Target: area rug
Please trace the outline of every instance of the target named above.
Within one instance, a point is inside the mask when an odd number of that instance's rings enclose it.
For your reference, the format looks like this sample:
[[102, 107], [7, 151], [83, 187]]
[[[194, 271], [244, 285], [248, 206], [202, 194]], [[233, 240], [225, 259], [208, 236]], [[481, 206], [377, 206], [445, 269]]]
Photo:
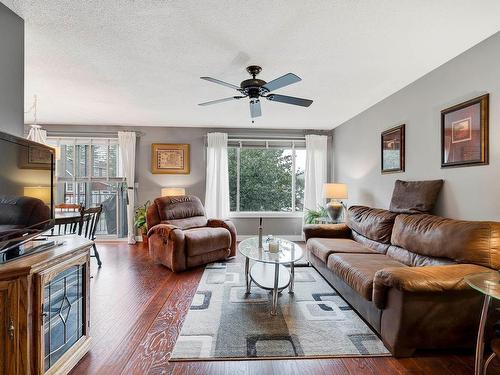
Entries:
[[295, 286], [294, 294], [289, 294], [287, 288], [280, 294], [278, 305], [278, 315], [270, 316], [271, 294], [252, 284], [251, 295], [245, 295], [244, 266], [241, 262], [212, 263], [206, 267], [171, 356], [171, 361], [188, 360], [202, 360], [300, 357], [305, 358], [351, 356], [377, 356], [390, 355], [378, 337], [313, 267], [296, 267], [295, 272]]

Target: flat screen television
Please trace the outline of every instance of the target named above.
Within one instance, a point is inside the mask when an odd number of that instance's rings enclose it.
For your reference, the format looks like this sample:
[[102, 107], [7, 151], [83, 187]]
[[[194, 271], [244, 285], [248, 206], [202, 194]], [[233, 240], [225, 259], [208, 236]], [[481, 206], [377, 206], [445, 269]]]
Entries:
[[54, 184], [55, 150], [51, 147], [27, 140], [23, 138], [0, 132], [0, 263], [28, 254], [33, 246], [27, 246], [26, 242], [37, 237], [42, 233], [50, 229], [54, 224]]

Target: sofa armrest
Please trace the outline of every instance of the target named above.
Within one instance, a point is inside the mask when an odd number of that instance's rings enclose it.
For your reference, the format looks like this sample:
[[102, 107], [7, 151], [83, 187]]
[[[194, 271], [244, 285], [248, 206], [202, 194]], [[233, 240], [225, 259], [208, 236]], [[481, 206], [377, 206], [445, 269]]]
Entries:
[[303, 226], [303, 230], [305, 237], [306, 242], [310, 238], [347, 238], [351, 238], [351, 229], [345, 224], [308, 224]]
[[210, 227], [221, 227], [226, 229], [230, 232], [231, 238], [230, 255], [228, 256], [235, 256], [236, 254], [237, 238], [237, 233], [235, 225], [230, 220], [212, 219], [208, 219], [207, 226]]
[[484, 272], [495, 272], [485, 267], [472, 264], [457, 264], [455, 265], [413, 267], [389, 267], [378, 271], [375, 275], [373, 289], [373, 300], [375, 304], [379, 309], [383, 309], [385, 306], [387, 291], [391, 287], [403, 292], [418, 293], [426, 292], [439, 293], [451, 291], [466, 291], [471, 289], [462, 278], [470, 274]]

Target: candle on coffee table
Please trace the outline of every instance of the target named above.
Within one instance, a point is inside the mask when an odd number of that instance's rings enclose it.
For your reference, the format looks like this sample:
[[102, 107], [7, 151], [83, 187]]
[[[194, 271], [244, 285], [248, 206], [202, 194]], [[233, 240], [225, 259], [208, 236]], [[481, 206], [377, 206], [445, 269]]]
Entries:
[[279, 244], [278, 242], [273, 240], [274, 241], [269, 242], [269, 252], [274, 253], [280, 252], [279, 251]]

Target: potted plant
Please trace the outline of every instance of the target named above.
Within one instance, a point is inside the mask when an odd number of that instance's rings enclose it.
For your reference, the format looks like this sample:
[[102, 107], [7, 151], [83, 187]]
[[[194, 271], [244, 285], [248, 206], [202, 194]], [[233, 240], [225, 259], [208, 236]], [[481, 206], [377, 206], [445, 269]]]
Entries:
[[319, 206], [317, 210], [305, 209], [306, 211], [304, 218], [306, 224], [316, 224], [319, 218], [328, 217], [328, 213], [324, 207]]
[[147, 230], [148, 232], [146, 216], [147, 214], [147, 210], [150, 204], [150, 203], [149, 199], [145, 204], [136, 208], [135, 213], [135, 220], [134, 224], [136, 228], [137, 228], [142, 237], [142, 240], [144, 244], [148, 244]]

